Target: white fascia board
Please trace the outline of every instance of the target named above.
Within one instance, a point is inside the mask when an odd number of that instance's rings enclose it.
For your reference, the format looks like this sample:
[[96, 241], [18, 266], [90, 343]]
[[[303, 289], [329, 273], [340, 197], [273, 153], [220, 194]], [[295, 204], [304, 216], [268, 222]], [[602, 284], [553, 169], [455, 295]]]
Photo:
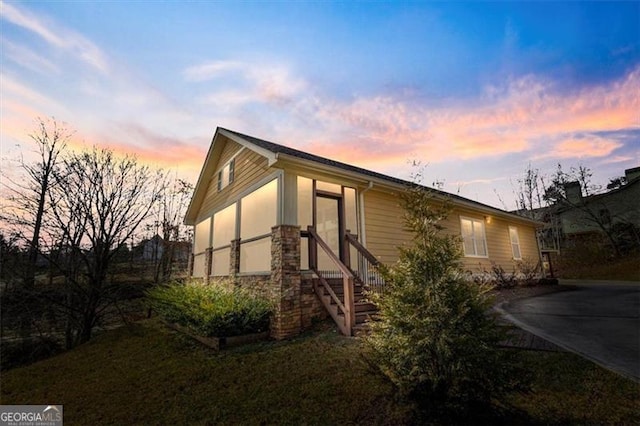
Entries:
[[227, 130], [220, 129], [220, 133], [235, 142], [256, 152], [268, 160], [268, 165], [271, 166], [277, 161], [277, 154], [271, 151], [258, 146], [246, 140], [235, 134], [225, 131]]

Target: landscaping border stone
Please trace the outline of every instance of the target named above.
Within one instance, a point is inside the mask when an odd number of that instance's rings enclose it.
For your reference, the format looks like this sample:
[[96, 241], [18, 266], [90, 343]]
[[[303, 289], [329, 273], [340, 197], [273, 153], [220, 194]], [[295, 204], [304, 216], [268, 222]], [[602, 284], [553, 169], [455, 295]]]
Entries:
[[188, 328], [178, 324], [164, 321], [164, 323], [170, 328], [187, 336], [214, 350], [218, 351], [222, 349], [234, 347], [269, 339], [270, 331], [235, 336], [223, 337], [208, 337], [199, 335]]

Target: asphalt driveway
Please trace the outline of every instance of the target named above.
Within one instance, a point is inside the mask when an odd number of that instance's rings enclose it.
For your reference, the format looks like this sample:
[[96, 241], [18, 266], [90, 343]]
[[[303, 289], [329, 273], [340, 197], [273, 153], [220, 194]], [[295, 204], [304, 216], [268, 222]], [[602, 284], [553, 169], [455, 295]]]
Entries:
[[571, 281], [567, 280], [560, 284], [572, 290], [559, 292], [507, 302], [500, 306], [503, 315], [518, 326], [559, 346], [583, 356], [607, 368], [640, 382], [640, 282]]

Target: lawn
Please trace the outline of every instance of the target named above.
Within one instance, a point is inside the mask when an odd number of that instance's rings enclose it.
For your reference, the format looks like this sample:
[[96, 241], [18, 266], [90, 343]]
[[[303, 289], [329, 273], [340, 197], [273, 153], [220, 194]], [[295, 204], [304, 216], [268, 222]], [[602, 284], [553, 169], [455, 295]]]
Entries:
[[359, 340], [342, 337], [326, 323], [311, 333], [286, 342], [266, 342], [215, 353], [166, 328], [154, 319], [102, 334], [87, 344], [53, 358], [2, 373], [1, 404], [64, 404], [65, 424], [405, 424], [497, 423], [514, 424], [640, 424], [640, 385], [620, 377], [573, 355], [556, 353], [528, 352], [523, 355], [535, 376], [533, 388], [528, 394], [516, 394], [471, 417], [445, 411], [429, 414], [408, 402], [399, 401], [389, 383], [370, 370], [363, 360]]

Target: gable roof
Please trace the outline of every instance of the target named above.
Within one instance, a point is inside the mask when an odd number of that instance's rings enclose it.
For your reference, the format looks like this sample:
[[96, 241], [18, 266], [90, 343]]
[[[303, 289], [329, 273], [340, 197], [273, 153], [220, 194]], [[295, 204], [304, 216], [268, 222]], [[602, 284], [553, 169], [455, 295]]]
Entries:
[[[415, 185], [415, 183], [323, 157], [244, 134], [224, 128], [218, 127], [215, 132], [205, 163], [201, 172], [190, 204], [185, 217], [185, 224], [195, 224], [197, 210], [203, 199], [207, 189], [203, 181], [214, 172], [215, 165], [212, 156], [218, 135], [225, 136], [237, 143], [259, 153], [267, 158], [270, 166], [280, 160], [289, 160], [295, 162], [302, 162], [339, 172], [343, 172], [360, 177], [364, 180], [390, 185], [397, 188], [402, 188]], [[425, 186], [430, 190], [441, 196], [452, 200], [454, 204], [480, 210], [486, 213], [509, 218], [522, 222], [528, 222], [539, 227], [542, 223], [451, 193]]]

